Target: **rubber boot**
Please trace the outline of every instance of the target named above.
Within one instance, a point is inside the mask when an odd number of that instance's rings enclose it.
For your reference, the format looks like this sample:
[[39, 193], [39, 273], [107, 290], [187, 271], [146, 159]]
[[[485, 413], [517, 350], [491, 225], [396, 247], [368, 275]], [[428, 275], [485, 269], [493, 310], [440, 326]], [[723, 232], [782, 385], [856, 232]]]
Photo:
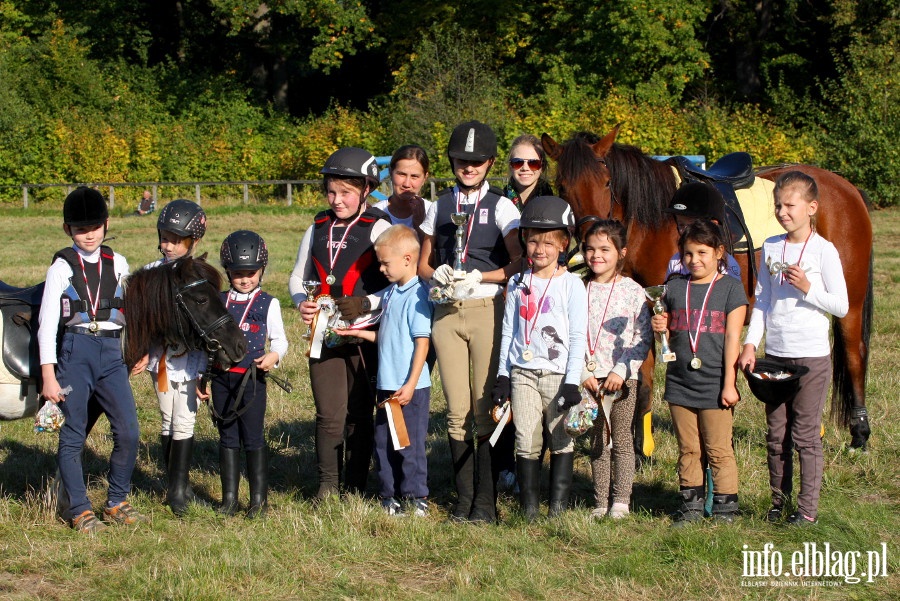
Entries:
[[267, 447], [263, 446], [262, 448], [246, 452], [247, 470], [250, 493], [250, 505], [246, 517], [250, 519], [265, 517], [268, 507], [268, 456]]
[[168, 470], [169, 458], [171, 450], [172, 436], [169, 434], [160, 434], [160, 465], [161, 469]]
[[235, 514], [238, 508], [238, 493], [240, 478], [240, 449], [225, 448], [220, 446], [219, 452], [220, 475], [222, 486], [222, 502], [216, 511], [222, 515], [231, 516]]
[[450, 438], [449, 440], [457, 498], [457, 504], [451, 516], [452, 521], [464, 522], [468, 521], [472, 508], [474, 493], [474, 440], [460, 441]]
[[732, 522], [734, 518], [737, 514], [739, 509], [738, 494], [732, 494], [722, 495], [714, 494], [712, 508], [711, 512], [714, 519], [726, 522]]
[[331, 496], [335, 496], [339, 494], [340, 475], [342, 470], [343, 448], [343, 440], [339, 437], [332, 437], [319, 433], [316, 438], [316, 446], [319, 477], [319, 488], [313, 501], [320, 502]]
[[705, 498], [704, 487], [688, 487], [682, 488], [679, 492], [682, 502], [681, 506], [673, 518], [673, 527], [681, 527], [692, 522], [698, 521], [702, 519], [704, 515]]
[[573, 479], [574, 453], [564, 453], [550, 454], [550, 497], [548, 517], [555, 517], [568, 509], [569, 500]]
[[486, 438], [483, 442], [479, 442], [476, 453], [477, 471], [477, 481], [472, 509], [469, 515], [469, 521], [479, 523], [493, 523], [497, 521], [496, 502], [496, 484], [499, 473], [495, 463], [494, 450]]
[[539, 459], [531, 459], [519, 456], [518, 455], [516, 465], [518, 481], [520, 492], [520, 500], [523, 512], [528, 521], [532, 522], [539, 517], [540, 513], [539, 495], [540, 491], [540, 471], [541, 465]]
[[185, 494], [189, 477], [189, 470], [193, 444], [193, 437], [180, 440], [172, 440], [168, 465], [168, 484], [166, 502], [176, 516], [182, 516], [187, 510], [188, 501]]

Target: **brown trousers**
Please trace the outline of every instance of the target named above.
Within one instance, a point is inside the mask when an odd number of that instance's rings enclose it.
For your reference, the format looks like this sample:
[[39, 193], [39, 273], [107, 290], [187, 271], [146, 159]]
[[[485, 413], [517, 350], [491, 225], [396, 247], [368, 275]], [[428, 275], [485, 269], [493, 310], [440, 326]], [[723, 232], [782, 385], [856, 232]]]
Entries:
[[699, 409], [670, 404], [669, 405], [674, 429], [679, 447], [678, 472], [681, 487], [703, 487], [705, 480], [703, 462], [705, 457], [712, 470], [715, 494], [738, 494], [738, 476], [732, 436], [733, 409]]

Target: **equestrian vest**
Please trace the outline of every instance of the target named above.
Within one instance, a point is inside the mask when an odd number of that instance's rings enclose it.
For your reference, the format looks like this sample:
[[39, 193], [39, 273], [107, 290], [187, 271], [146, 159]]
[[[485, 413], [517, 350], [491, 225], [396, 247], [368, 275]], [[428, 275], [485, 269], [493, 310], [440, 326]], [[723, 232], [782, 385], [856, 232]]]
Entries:
[[[61, 296], [60, 326], [63, 327], [93, 322], [110, 322], [121, 326], [125, 325], [123, 290], [119, 283], [115, 272], [114, 253], [112, 249], [101, 245], [98, 269], [84, 269], [76, 251], [70, 247], [62, 249], [55, 254], [51, 263], [60, 258], [66, 261], [73, 272], [70, 283]], [[96, 304], [96, 314], [93, 315], [92, 298]], [[100, 299], [93, 299], [94, 294], [98, 295]]]
[[[498, 202], [503, 198], [493, 186], [477, 204], [477, 215], [471, 215], [476, 209], [476, 204], [461, 205], [461, 209], [470, 215], [471, 226], [464, 227], [469, 233], [468, 240], [464, 235], [463, 244], [468, 244], [467, 253], [463, 264], [465, 271], [470, 272], [474, 269], [484, 272], [496, 270], [509, 264], [510, 258], [503, 237], [502, 231], [496, 224], [496, 214]], [[437, 212], [435, 220], [435, 246], [437, 253], [438, 265], [446, 264], [455, 265], [455, 241], [456, 227], [449, 216], [455, 211], [456, 205], [452, 187], [442, 192], [437, 201]]]
[[[334, 297], [353, 296], [365, 296], [383, 289], [390, 284], [380, 271], [371, 237], [372, 227], [381, 219], [389, 220], [386, 214], [378, 209], [370, 208], [365, 211], [348, 232], [346, 227], [335, 229], [332, 236], [331, 229], [336, 217], [331, 209], [318, 213], [315, 218], [312, 245], [312, 257], [318, 280], [321, 282], [321, 293]], [[335, 277], [333, 284], [327, 283], [328, 274]]]
[[260, 291], [252, 300], [252, 304], [248, 307], [249, 299], [242, 301], [228, 300], [230, 291], [220, 293], [223, 303], [227, 303], [228, 311], [243, 332], [247, 345], [247, 353], [244, 359], [232, 368], [249, 368], [254, 360], [264, 355], [267, 336], [267, 320], [269, 308], [273, 297], [267, 293]]

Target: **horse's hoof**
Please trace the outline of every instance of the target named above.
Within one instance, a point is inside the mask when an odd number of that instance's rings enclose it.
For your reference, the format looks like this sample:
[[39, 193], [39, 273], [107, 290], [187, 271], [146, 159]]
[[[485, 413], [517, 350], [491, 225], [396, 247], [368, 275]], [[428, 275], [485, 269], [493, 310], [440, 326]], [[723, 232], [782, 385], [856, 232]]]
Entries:
[[850, 424], [851, 441], [850, 446], [853, 449], [865, 451], [871, 432], [868, 420], [867, 407], [856, 407], [852, 409]]

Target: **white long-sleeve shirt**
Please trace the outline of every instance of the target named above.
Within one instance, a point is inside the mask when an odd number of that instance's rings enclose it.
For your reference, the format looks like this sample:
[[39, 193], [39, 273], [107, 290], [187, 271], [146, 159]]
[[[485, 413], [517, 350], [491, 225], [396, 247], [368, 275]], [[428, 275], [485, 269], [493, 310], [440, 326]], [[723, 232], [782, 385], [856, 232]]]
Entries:
[[[766, 240], [763, 246], [759, 269], [760, 278], [755, 291], [756, 298], [745, 342], [758, 347], [765, 331], [766, 337], [766, 352], [779, 357], [792, 358], [828, 356], [831, 351], [829, 336], [830, 314], [840, 318], [847, 314], [849, 306], [846, 284], [839, 255], [831, 242], [814, 233], [806, 243], [785, 243], [786, 235], [775, 236]], [[791, 284], [782, 281], [781, 272], [772, 274], [769, 267], [775, 263], [797, 264], [798, 260], [810, 283], [810, 289], [805, 295]]]
[[[63, 292], [69, 287], [73, 272], [69, 264], [63, 258], [57, 258], [51, 265], [47, 272], [39, 319], [38, 341], [41, 364], [57, 364], [57, 338], [61, 314], [60, 301]], [[122, 277], [129, 275], [129, 267], [125, 258], [118, 253], [114, 253], [114, 267], [117, 280], [121, 282]], [[84, 263], [96, 265], [100, 258], [100, 248], [91, 253], [86, 253], [74, 244], [73, 247]], [[122, 328], [111, 321], [98, 322], [99, 328], [113, 330]]]

